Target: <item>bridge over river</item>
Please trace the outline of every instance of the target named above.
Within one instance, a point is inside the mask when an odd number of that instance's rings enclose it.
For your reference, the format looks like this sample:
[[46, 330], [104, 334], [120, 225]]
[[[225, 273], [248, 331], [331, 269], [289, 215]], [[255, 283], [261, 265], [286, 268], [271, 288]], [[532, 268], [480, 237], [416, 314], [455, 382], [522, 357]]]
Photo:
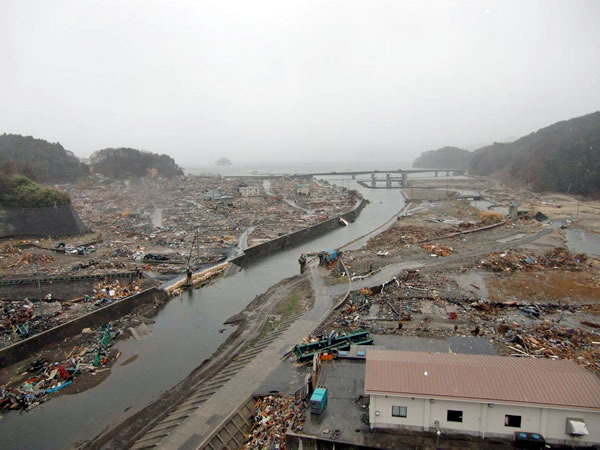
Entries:
[[[376, 183], [381, 180], [377, 178], [377, 174], [384, 174], [385, 176], [386, 187], [392, 187], [392, 182], [398, 182], [400, 186], [404, 187], [407, 186], [407, 179], [409, 174], [426, 173], [434, 173], [434, 177], [438, 177], [440, 172], [443, 173], [445, 172], [446, 176], [455, 175], [463, 175], [466, 171], [454, 169], [441, 168], [437, 169], [395, 169], [377, 170], [379, 169], [356, 171], [344, 171], [322, 172], [303, 174], [299, 174], [302, 176], [312, 177], [317, 176], [351, 176], [353, 180], [360, 175], [371, 175], [371, 187], [376, 187]], [[399, 176], [392, 176], [396, 174]]]

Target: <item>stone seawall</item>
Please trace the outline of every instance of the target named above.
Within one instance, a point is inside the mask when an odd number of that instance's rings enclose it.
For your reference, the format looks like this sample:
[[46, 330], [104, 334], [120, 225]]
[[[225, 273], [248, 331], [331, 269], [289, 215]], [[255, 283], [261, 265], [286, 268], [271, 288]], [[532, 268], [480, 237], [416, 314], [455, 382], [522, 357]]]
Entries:
[[340, 217], [349, 222], [353, 222], [358, 216], [369, 201], [361, 199], [360, 203], [351, 211], [311, 226], [264, 243], [253, 246], [245, 250], [244, 254], [231, 260], [231, 262], [239, 266], [246, 265], [253, 260], [293, 246], [301, 244], [314, 238], [315, 237], [340, 227]]
[[135, 295], [128, 297], [96, 310], [53, 328], [18, 342], [10, 346], [0, 349], [0, 369], [20, 361], [46, 346], [66, 338], [81, 333], [82, 328], [100, 326], [109, 321], [117, 319], [131, 312], [134, 308], [143, 304], [154, 302], [164, 303], [168, 298], [168, 294], [164, 291], [157, 288], [151, 288]]
[[0, 238], [19, 237], [56, 237], [80, 234], [88, 230], [79, 217], [77, 213], [71, 205], [56, 207], [28, 208], [0, 208]]

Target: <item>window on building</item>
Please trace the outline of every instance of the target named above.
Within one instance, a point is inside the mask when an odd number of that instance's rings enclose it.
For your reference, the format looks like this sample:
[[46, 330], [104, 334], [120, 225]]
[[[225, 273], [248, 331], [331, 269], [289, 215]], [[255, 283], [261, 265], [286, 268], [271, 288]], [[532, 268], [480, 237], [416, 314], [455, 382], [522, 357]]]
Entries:
[[455, 410], [448, 410], [447, 413], [447, 421], [450, 422], [463, 422], [463, 411]]
[[513, 427], [520, 428], [521, 426], [521, 416], [511, 415], [505, 415], [505, 426], [509, 427]]
[[392, 406], [392, 416], [395, 417], [399, 417], [406, 418], [407, 416], [407, 407], [403, 406]]

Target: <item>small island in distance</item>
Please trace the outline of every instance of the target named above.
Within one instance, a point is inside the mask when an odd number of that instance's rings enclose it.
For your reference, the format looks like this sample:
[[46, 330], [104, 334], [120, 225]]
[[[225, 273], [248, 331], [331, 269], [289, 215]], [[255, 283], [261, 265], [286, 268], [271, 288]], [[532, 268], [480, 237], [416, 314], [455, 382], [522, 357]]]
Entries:
[[232, 161], [229, 159], [225, 157], [221, 157], [216, 161], [216, 165], [219, 166], [229, 166], [233, 165]]

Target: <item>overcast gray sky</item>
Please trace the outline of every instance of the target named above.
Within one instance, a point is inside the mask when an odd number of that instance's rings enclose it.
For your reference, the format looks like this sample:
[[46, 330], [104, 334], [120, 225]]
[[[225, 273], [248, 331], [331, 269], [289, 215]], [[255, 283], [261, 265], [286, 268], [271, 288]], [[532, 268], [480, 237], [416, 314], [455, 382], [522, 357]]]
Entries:
[[173, 155], [184, 166], [212, 165], [218, 156], [228, 156], [236, 162], [257, 159], [385, 159], [410, 162], [419, 152], [445, 145], [473, 147], [526, 134], [545, 125], [600, 109], [600, 1], [505, 1], [350, 1], [284, 1], [64, 0], [0, 0], [0, 132], [26, 134], [60, 143], [82, 157], [100, 148], [126, 146]]

